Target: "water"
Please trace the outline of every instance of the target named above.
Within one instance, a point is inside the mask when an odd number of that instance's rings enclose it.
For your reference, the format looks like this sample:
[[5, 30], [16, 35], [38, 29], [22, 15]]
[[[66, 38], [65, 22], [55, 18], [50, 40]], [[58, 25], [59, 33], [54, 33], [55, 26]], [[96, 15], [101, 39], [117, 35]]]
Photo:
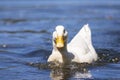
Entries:
[[[113, 1], [115, 0], [104, 1], [106, 0], [94, 1], [85, 0], [83, 1], [75, 0], [65, 1], [64, 0], [58, 1], [57, 0], [51, 1], [47, 0], [43, 1], [33, 0], [27, 1], [29, 0], [1, 0], [0, 3], [0, 79], [3, 80], [57, 80], [62, 79], [66, 80], [93, 79], [100, 79], [119, 80], [120, 78], [120, 2], [119, 0]], [[60, 24], [65, 26], [69, 33], [69, 42], [73, 37], [82, 27], [82, 26], [88, 22], [92, 31], [92, 36], [93, 44], [100, 58], [99, 59], [95, 64], [83, 67], [80, 67], [80, 66], [76, 69], [69, 69], [67, 68], [61, 69], [54, 68], [56, 69], [51, 69], [46, 66], [48, 66], [46, 62], [49, 55], [50, 55], [52, 48], [51, 37], [52, 39], [52, 32], [53, 32], [56, 25]]]

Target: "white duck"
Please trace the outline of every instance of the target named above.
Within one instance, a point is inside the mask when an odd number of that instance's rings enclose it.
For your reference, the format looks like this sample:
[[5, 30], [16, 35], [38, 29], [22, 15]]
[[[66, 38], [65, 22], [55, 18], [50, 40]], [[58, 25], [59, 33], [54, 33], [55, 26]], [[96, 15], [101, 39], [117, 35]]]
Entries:
[[49, 62], [53, 62], [66, 63], [64, 64], [73, 62], [82, 63], [91, 63], [97, 60], [97, 56], [98, 57], [96, 52], [92, 44], [91, 37], [91, 31], [88, 24], [84, 25], [83, 27], [76, 35], [71, 41], [68, 45], [67, 43], [67, 39], [68, 33], [62, 25], [58, 25], [53, 33], [53, 47], [52, 54], [49, 56], [48, 61]]

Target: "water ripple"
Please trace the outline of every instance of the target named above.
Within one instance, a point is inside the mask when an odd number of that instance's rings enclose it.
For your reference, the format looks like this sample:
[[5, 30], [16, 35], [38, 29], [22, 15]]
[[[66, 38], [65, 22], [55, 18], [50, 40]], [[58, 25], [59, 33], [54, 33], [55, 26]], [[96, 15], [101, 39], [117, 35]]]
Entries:
[[36, 30], [28, 30], [16, 31], [7, 31], [3, 30], [5, 31], [1, 30], [0, 33], [7, 33], [11, 34], [22, 33], [31, 33], [40, 34], [44, 34], [45, 33], [49, 34], [51, 33], [46, 30], [34, 31]]

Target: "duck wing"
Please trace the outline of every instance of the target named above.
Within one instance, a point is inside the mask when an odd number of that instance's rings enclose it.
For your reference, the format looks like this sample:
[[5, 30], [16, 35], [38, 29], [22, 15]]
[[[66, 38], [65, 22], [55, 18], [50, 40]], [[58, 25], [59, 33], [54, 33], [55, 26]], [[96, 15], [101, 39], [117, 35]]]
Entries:
[[82, 28], [75, 36], [71, 41], [69, 44], [70, 46], [77, 47], [81, 49], [82, 46], [82, 49], [84, 45], [87, 45], [86, 48], [87, 46], [92, 44], [91, 39], [91, 31], [88, 24], [87, 24], [82, 27]]
[[94, 59], [94, 61], [97, 60], [97, 56], [96, 52], [93, 47], [92, 45], [91, 36], [91, 31], [88, 24], [87, 24], [82, 27], [82, 28], [75, 36], [68, 45], [68, 51], [74, 54], [76, 58], [77, 61], [82, 62], [88, 62], [91, 63]]

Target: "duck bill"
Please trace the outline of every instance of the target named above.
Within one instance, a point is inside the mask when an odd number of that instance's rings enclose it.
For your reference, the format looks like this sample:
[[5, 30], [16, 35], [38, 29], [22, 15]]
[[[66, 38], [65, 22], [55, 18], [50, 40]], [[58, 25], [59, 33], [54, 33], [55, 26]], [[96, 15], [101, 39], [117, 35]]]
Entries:
[[64, 41], [63, 36], [58, 36], [56, 39], [56, 44], [57, 48], [61, 48], [64, 47]]

